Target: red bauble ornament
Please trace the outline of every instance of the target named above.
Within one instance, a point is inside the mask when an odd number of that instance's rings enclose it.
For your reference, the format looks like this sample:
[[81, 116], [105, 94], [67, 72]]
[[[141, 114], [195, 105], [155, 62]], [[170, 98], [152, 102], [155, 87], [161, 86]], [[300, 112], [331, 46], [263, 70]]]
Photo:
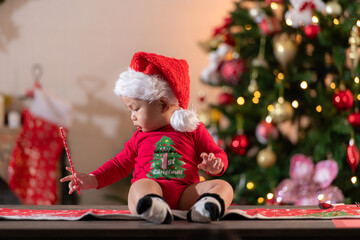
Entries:
[[355, 173], [355, 170], [359, 163], [360, 156], [359, 155], [359, 151], [355, 143], [354, 139], [350, 139], [348, 148], [347, 149], [347, 161], [351, 168], [353, 173]]
[[225, 82], [231, 85], [237, 85], [242, 79], [242, 74], [247, 71], [247, 67], [245, 61], [241, 59], [234, 59], [227, 61], [223, 62], [220, 68], [220, 72], [222, 77]]
[[353, 95], [350, 90], [339, 90], [341, 91], [336, 91], [334, 95], [333, 96], [333, 105], [339, 110], [348, 110], [352, 108], [354, 101]]
[[233, 103], [234, 102], [234, 98], [231, 94], [227, 93], [223, 92], [225, 93], [221, 93], [219, 96], [219, 104], [222, 105], [228, 105]]
[[261, 121], [257, 126], [255, 132], [256, 139], [262, 144], [267, 144], [270, 137], [274, 138], [272, 139], [277, 139], [279, 134], [278, 130], [272, 123], [268, 123], [265, 121]]
[[235, 154], [240, 155], [245, 155], [250, 145], [250, 143], [246, 135], [244, 134], [240, 134], [242, 135], [235, 135], [231, 142], [230, 146], [230, 150]]
[[313, 39], [317, 38], [318, 34], [320, 31], [320, 27], [317, 25], [309, 25], [304, 28], [304, 34], [305, 34], [307, 38], [312, 39]]
[[348, 120], [350, 124], [354, 127], [359, 127], [360, 125], [360, 113], [356, 113], [358, 112], [354, 113], [353, 113], [348, 116]]

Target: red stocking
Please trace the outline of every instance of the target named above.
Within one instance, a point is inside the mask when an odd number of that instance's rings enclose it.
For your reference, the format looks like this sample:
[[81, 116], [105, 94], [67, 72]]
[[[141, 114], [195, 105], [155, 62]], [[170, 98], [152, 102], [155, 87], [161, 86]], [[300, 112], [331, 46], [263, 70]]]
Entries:
[[18, 138], [11, 157], [9, 165], [9, 186], [18, 196], [21, 200], [23, 204], [38, 205], [46, 205], [55, 204], [57, 197], [57, 165], [63, 149], [62, 140], [59, 134], [58, 126], [43, 119], [33, 115], [27, 110], [23, 110], [23, 128], [21, 133]]

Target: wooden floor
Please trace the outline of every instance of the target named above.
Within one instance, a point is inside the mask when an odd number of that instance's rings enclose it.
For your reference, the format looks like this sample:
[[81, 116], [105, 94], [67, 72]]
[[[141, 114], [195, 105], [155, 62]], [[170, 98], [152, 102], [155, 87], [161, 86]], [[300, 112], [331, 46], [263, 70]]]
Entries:
[[[336, 229], [331, 220], [230, 220], [224, 220], [208, 224], [192, 223], [182, 220], [177, 219], [171, 225], [158, 225], [140, 220], [110, 220], [87, 219], [76, 221], [32, 221], [0, 220], [0, 239], [63, 239], [133, 239], [166, 239], [183, 240], [192, 239], [202, 240], [255, 239], [331, 239], [360, 239], [360, 228]], [[124, 206], [100, 206], [50, 206], [51, 209], [85, 209], [89, 208], [110, 209], [124, 209]], [[20, 206], [0, 205], [0, 207], [13, 208], [49, 209], [49, 207], [39, 206]], [[241, 206], [238, 208], [253, 208], [253, 206]]]

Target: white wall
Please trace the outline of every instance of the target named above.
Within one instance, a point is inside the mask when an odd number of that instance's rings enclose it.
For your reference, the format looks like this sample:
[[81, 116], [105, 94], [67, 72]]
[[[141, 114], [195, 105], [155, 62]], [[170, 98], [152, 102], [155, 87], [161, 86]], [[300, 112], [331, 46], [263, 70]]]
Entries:
[[[233, 8], [233, 0], [6, 0], [0, 7], [0, 92], [13, 95], [21, 95], [34, 84], [31, 69], [34, 63], [40, 63], [45, 68], [41, 81], [44, 90], [61, 98], [68, 100], [74, 107], [73, 123], [69, 136], [72, 157], [76, 169], [81, 172], [88, 172], [94, 170], [122, 149], [124, 143], [132, 134], [134, 130], [128, 115], [119, 98], [115, 97], [112, 92], [114, 83], [120, 72], [126, 70], [133, 54], [138, 51], [146, 51], [188, 60], [192, 82], [190, 103], [201, 110], [207, 105], [199, 102], [197, 95], [200, 89], [204, 89], [207, 93], [208, 102], [216, 100], [217, 91], [201, 83], [199, 79], [201, 71], [208, 63], [207, 54], [201, 50], [197, 42], [206, 40], [211, 36], [213, 28], [222, 24], [223, 20]], [[100, 190], [81, 191], [81, 204], [110, 204], [114, 202], [104, 198], [104, 194], [114, 194], [125, 197], [127, 193], [126, 181]]]

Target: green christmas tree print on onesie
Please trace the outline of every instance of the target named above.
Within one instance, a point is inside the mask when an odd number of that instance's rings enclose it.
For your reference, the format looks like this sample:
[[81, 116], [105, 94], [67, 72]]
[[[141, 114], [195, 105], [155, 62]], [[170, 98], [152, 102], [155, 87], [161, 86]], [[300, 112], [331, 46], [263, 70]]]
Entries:
[[185, 168], [181, 167], [185, 164], [182, 160], [181, 162], [182, 155], [176, 153], [176, 149], [173, 147], [174, 143], [171, 138], [164, 136], [155, 144], [155, 149], [153, 157], [151, 161], [151, 171], [146, 175], [150, 178], [158, 178], [163, 177], [169, 179], [176, 178], [180, 179], [185, 177], [184, 172]]

